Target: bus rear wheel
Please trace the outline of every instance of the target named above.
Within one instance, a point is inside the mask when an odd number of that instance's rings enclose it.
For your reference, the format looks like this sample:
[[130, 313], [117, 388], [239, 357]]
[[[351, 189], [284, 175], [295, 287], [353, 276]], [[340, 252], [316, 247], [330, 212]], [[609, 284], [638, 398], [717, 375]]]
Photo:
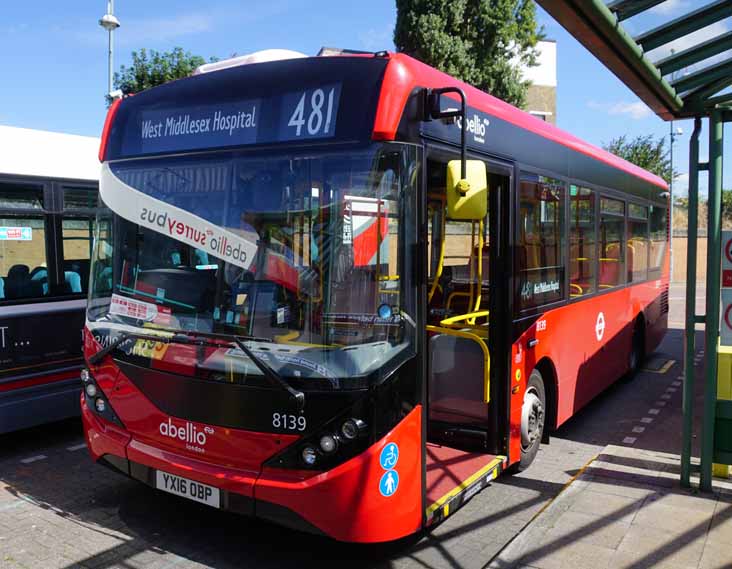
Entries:
[[517, 471], [523, 471], [533, 462], [539, 449], [543, 436], [546, 418], [546, 393], [543, 378], [539, 370], [534, 369], [530, 375], [524, 395], [521, 422], [521, 456], [517, 467]]
[[644, 330], [641, 322], [637, 322], [633, 330], [632, 343], [628, 361], [628, 370], [625, 377], [626, 381], [632, 379], [640, 369], [645, 359], [644, 336]]

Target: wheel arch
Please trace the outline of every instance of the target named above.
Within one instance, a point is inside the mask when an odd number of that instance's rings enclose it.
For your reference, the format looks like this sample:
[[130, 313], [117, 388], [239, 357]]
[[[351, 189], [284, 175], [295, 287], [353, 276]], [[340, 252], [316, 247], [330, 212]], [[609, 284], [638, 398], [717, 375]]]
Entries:
[[559, 389], [558, 382], [558, 376], [555, 365], [549, 357], [545, 356], [538, 361], [534, 368], [538, 370], [541, 374], [543, 379], [546, 398], [547, 413], [546, 428], [544, 432], [544, 442], [548, 442], [549, 436], [549, 432], [555, 430], [557, 426], [558, 394]]

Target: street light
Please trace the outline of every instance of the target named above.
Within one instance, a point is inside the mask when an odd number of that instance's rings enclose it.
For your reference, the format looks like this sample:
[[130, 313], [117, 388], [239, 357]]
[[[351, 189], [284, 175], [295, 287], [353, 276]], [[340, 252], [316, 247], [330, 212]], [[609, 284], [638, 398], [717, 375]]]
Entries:
[[112, 96], [113, 80], [113, 32], [120, 27], [120, 21], [113, 15], [114, 1], [112, 0], [108, 0], [107, 5], [107, 12], [99, 21], [99, 25], [108, 32], [108, 81], [107, 96], [111, 98]]

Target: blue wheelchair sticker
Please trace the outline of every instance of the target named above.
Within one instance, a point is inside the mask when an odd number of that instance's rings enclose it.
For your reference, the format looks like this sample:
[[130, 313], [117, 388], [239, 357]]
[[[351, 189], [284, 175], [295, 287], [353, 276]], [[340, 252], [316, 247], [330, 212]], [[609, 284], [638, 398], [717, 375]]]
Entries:
[[385, 470], [389, 470], [393, 469], [396, 465], [398, 460], [399, 454], [399, 448], [397, 444], [393, 442], [387, 444], [381, 452], [380, 457], [380, 463], [381, 467]]
[[379, 489], [381, 494], [385, 497], [389, 497], [393, 495], [396, 491], [398, 487], [399, 481], [399, 477], [398, 473], [394, 470], [387, 470], [382, 476], [379, 485]]

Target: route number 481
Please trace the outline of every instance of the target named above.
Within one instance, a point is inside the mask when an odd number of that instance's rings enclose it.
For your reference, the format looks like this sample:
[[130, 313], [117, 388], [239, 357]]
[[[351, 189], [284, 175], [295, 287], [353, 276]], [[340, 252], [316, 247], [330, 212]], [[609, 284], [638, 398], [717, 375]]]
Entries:
[[[335, 88], [329, 89], [327, 93], [322, 89], [318, 88], [310, 92], [307, 91], [303, 93], [288, 123], [288, 127], [295, 127], [295, 134], [297, 137], [301, 136], [303, 126], [306, 126], [309, 136], [324, 135], [329, 134], [332, 120]], [[306, 111], [306, 106], [309, 107]]]

